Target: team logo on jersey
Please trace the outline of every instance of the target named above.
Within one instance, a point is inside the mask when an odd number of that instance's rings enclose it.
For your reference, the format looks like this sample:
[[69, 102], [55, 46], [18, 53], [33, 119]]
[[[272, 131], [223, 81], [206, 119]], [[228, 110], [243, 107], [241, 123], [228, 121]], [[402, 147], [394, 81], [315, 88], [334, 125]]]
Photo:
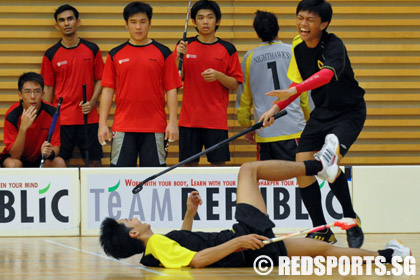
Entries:
[[317, 62], [319, 69], [323, 69], [321, 68], [325, 65], [324, 64], [322, 61], [318, 60]]
[[62, 62], [58, 62], [57, 65], [59, 67], [63, 65], [67, 64], [67, 61], [60, 61]]
[[128, 58], [124, 58], [126, 59], [122, 59], [118, 61], [120, 65], [121, 64], [127, 62], [129, 62], [130, 59]]
[[197, 55], [193, 54], [188, 54], [187, 53], [186, 58], [195, 58], [193, 59], [197, 58]]

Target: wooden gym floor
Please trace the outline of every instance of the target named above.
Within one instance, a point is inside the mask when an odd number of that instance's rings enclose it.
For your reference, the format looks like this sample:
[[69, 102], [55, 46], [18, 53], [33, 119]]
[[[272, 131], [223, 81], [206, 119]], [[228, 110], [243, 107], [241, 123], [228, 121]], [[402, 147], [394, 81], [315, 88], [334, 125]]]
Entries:
[[[258, 276], [252, 268], [235, 268], [217, 269], [213, 268], [199, 269], [174, 269], [152, 268], [145, 267], [139, 264], [140, 255], [119, 261], [106, 257], [98, 243], [98, 237], [20, 237], [12, 238], [6, 237], [0, 238], [0, 279], [4, 280], [9, 279], [46, 279], [116, 279], [120, 280], [129, 279], [204, 279], [279, 279], [322, 279], [326, 278], [335, 279], [420, 279], [420, 233], [418, 234], [366, 234], [366, 239], [363, 248], [374, 250], [383, 248], [385, 243], [392, 239], [399, 239], [407, 246], [411, 248], [413, 255], [416, 259], [416, 276], [340, 276], [337, 269], [333, 269], [333, 276], [279, 276], [275, 267], [269, 276]], [[346, 246], [344, 234], [338, 234], [338, 246]], [[393, 268], [388, 264], [388, 269]]]

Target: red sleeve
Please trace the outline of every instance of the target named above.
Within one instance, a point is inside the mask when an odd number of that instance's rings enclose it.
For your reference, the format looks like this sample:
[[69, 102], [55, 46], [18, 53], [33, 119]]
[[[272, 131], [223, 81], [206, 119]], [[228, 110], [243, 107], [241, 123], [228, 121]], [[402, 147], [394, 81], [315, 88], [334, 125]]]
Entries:
[[235, 78], [241, 85], [243, 82], [243, 75], [241, 66], [239, 61], [238, 54], [236, 51], [233, 55], [232, 53], [229, 63], [228, 70], [226, 74], [226, 75]]
[[44, 54], [41, 67], [41, 75], [42, 75], [44, 80], [44, 84], [48, 86], [54, 86], [55, 84], [55, 79], [54, 70], [51, 62]]
[[[7, 151], [10, 151], [17, 137], [18, 132], [18, 128], [16, 128], [13, 124], [6, 120], [5, 119], [4, 126], [4, 141], [5, 147]], [[6, 119], [7, 117], [7, 113], [5, 117]]]
[[104, 87], [112, 88], [115, 89], [116, 87], [116, 83], [115, 79], [116, 79], [115, 67], [113, 62], [109, 54], [108, 55], [106, 59], [105, 65], [102, 77], [101, 85]]
[[278, 102], [277, 105], [280, 109], [280, 111], [287, 107], [290, 104], [296, 99], [300, 96], [301, 93], [297, 93], [293, 95], [288, 98], [288, 99]]
[[182, 82], [177, 69], [175, 61], [175, 57], [174, 53], [170, 53], [172, 54], [168, 56], [165, 61], [163, 75], [163, 87], [166, 92], [173, 89], [179, 88], [182, 86]]
[[99, 49], [98, 51], [95, 58], [94, 65], [94, 75], [95, 81], [102, 80], [102, 77], [104, 69], [104, 64], [101, 52]]
[[303, 93], [301, 92], [312, 90], [322, 86], [330, 82], [334, 75], [334, 71], [330, 70], [332, 69], [323, 68], [304, 81], [300, 83], [295, 86], [297, 90], [298, 93]]
[[298, 84], [292, 83], [289, 88], [295, 86], [297, 90], [297, 93], [291, 96], [287, 99], [277, 103], [277, 106], [282, 110], [285, 108], [300, 96], [301, 93], [307, 91], [314, 89], [315, 89], [326, 84], [330, 82], [334, 75], [334, 73], [332, 70], [324, 68], [319, 71], [304, 81]]
[[[290, 96], [288, 99], [278, 102], [277, 105], [280, 109], [281, 110], [283, 110], [285, 108], [295, 100], [300, 94], [301, 93], [297, 93], [297, 94]], [[296, 86], [296, 84], [295, 82], [291, 82], [293, 83], [288, 87], [290, 88], [294, 86]]]

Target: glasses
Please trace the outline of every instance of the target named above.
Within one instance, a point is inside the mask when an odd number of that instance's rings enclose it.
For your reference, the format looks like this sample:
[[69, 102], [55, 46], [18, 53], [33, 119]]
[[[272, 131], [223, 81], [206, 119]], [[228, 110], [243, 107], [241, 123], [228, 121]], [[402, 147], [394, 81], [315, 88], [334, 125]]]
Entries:
[[42, 93], [42, 89], [36, 89], [32, 90], [28, 89], [24, 89], [22, 92], [27, 95], [31, 95], [32, 94], [37, 95], [41, 95]]

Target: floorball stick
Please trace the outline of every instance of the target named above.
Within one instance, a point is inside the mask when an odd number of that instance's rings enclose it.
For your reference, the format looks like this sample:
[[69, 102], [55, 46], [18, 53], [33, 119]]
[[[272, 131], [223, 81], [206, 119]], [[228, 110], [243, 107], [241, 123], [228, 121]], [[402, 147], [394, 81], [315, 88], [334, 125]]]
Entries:
[[269, 244], [283, 240], [292, 237], [311, 233], [324, 230], [333, 227], [339, 227], [344, 230], [347, 230], [357, 225], [357, 220], [352, 218], [343, 218], [343, 219], [332, 222], [331, 223], [307, 229], [284, 235], [266, 240], [263, 241], [264, 244]]
[[[84, 114], [84, 128], [85, 146], [85, 161], [86, 167], [89, 167], [89, 155], [88, 142], [89, 144], [88, 137], [88, 114]], [[83, 93], [83, 103], [86, 103], [87, 101], [86, 84], [84, 84], [82, 85]]]
[[[191, 10], [192, 0], [189, 0], [188, 8], [187, 12], [185, 25], [184, 30], [183, 37], [182, 41], [186, 41], [187, 32], [189, 20], [190, 12]], [[179, 57], [178, 71], [180, 76], [181, 76], [182, 65], [183, 63], [184, 54], [182, 52]]]
[[[132, 190], [133, 194], [139, 193], [142, 189], [144, 184], [176, 168], [194, 160], [205, 154], [214, 150], [250, 132], [260, 128], [263, 126], [263, 121], [261, 121], [231, 137], [224, 140], [216, 144], [205, 150], [190, 157], [158, 173], [147, 178], [141, 182]], [[287, 114], [287, 111], [283, 110], [272, 117], [275, 119], [277, 119]]]
[[[58, 118], [60, 113], [60, 109], [63, 99], [64, 98], [60, 97], [58, 103], [56, 111], [53, 116], [52, 120], [48, 134], [46, 141], [49, 143], [50, 142], [55, 129]], [[40, 168], [42, 168], [43, 167], [45, 162], [46, 156], [44, 153], [41, 158]]]

